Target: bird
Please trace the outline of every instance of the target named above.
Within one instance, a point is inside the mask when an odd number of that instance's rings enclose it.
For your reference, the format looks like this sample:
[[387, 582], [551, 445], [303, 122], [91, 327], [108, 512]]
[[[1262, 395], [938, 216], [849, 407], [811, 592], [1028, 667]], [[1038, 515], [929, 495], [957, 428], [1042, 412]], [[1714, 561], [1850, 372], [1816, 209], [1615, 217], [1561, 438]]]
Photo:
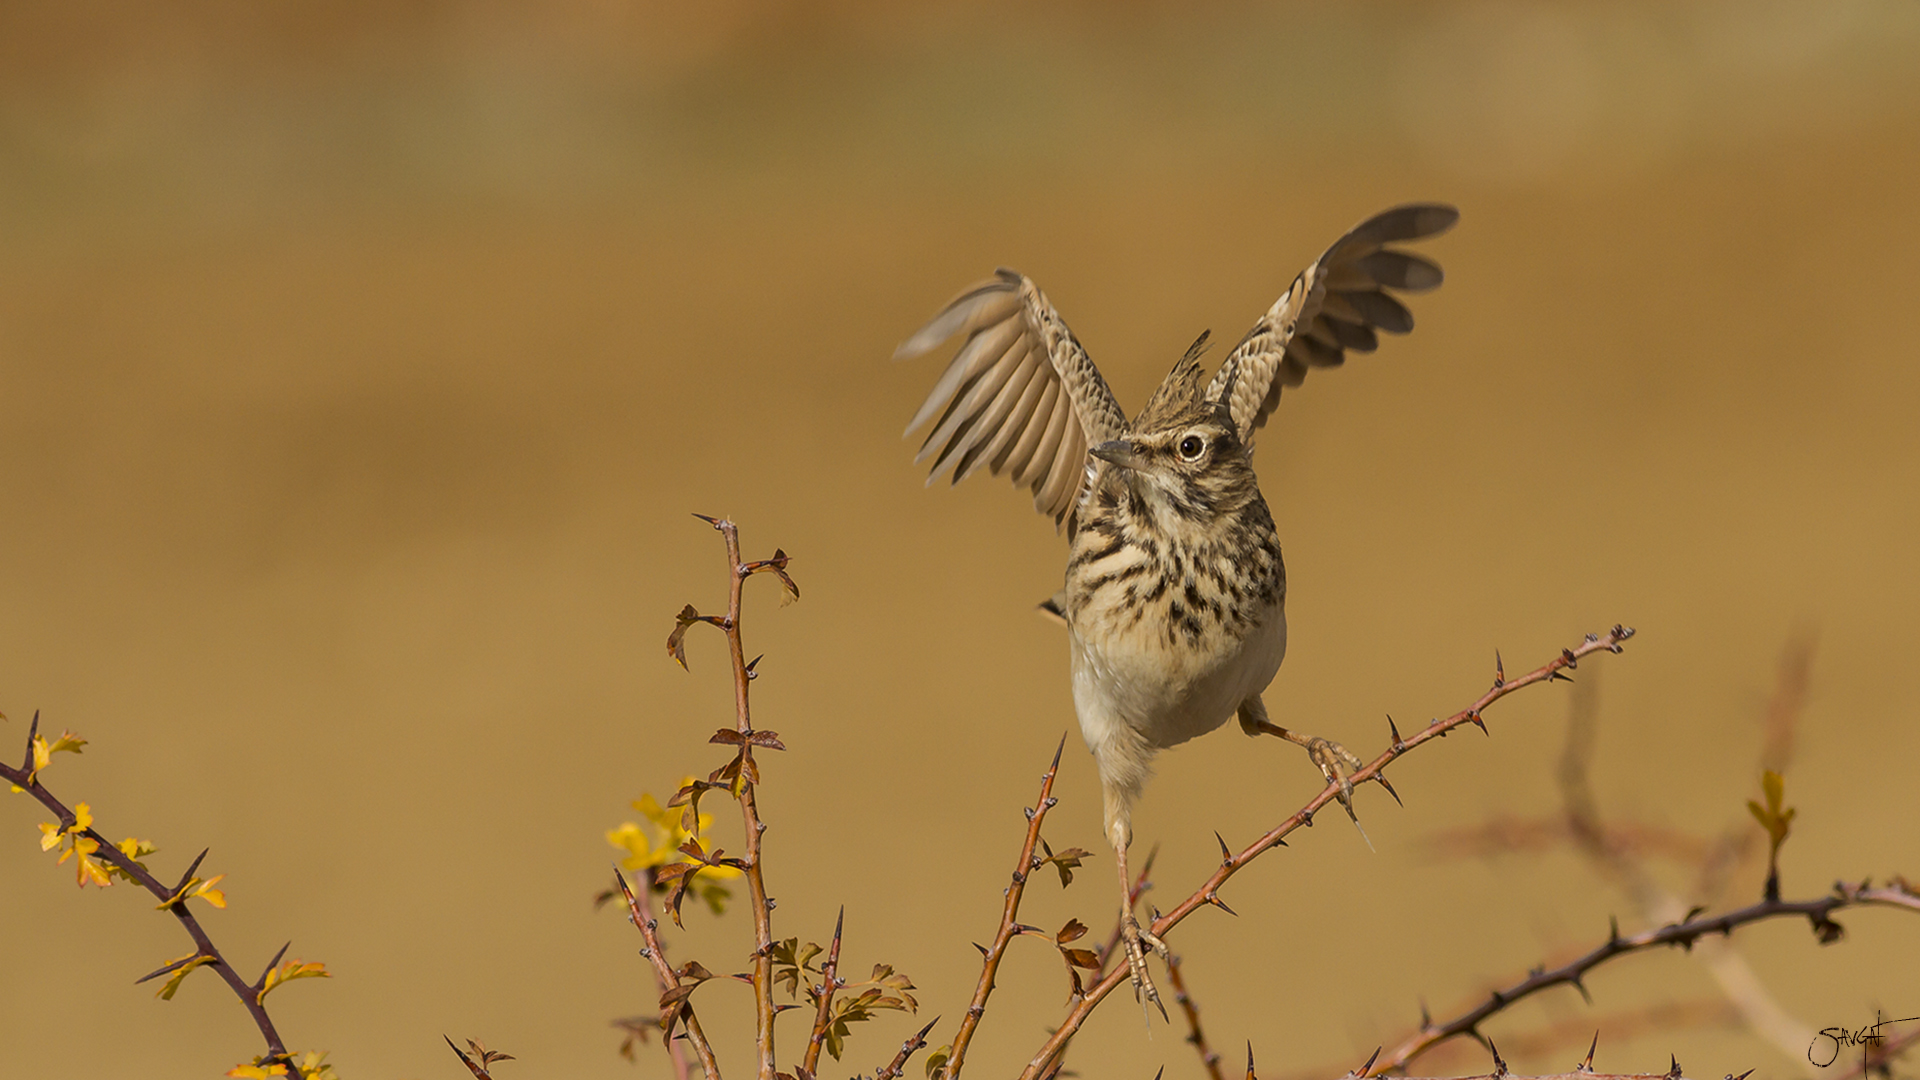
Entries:
[[1413, 316], [1394, 294], [1434, 290], [1444, 278], [1436, 262], [1389, 245], [1432, 238], [1458, 221], [1456, 207], [1418, 202], [1387, 209], [1356, 225], [1306, 268], [1206, 379], [1200, 362], [1209, 334], [1195, 341], [1131, 420], [1044, 292], [1028, 277], [1006, 268], [962, 292], [895, 350], [895, 359], [917, 358], [958, 337], [957, 351], [908, 425], [906, 435], [934, 420], [915, 461], [933, 459], [928, 485], [950, 467], [954, 484], [984, 469], [1031, 491], [1035, 508], [1065, 530], [1069, 549], [1062, 588], [1040, 607], [1068, 626], [1074, 710], [1101, 780], [1105, 837], [1115, 851], [1121, 889], [1120, 922], [1134, 994], [1166, 1015], [1145, 960], [1148, 947], [1165, 961], [1168, 947], [1134, 917], [1128, 866], [1132, 811], [1158, 752], [1214, 730], [1234, 716], [1248, 735], [1272, 734], [1301, 745], [1353, 817], [1351, 774], [1363, 765], [1345, 746], [1271, 723], [1262, 699], [1287, 651], [1286, 576], [1278, 531], [1251, 464], [1255, 434], [1267, 423], [1284, 389], [1300, 386], [1308, 370], [1342, 365], [1346, 352], [1373, 352], [1380, 332], [1404, 335], [1413, 329]]

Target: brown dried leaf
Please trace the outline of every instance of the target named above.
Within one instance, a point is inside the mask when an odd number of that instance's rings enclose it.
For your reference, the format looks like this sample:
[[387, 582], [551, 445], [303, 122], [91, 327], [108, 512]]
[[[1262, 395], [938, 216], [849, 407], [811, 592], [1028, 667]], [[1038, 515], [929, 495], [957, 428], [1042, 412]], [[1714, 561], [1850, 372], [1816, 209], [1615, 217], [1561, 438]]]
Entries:
[[1092, 950], [1064, 948], [1060, 950], [1070, 965], [1098, 971], [1102, 966], [1098, 957]]
[[1064, 945], [1084, 936], [1088, 931], [1088, 927], [1077, 919], [1073, 918], [1055, 935], [1057, 944]]
[[700, 615], [692, 605], [688, 603], [676, 617], [676, 624], [667, 641], [667, 652], [684, 670], [688, 670], [684, 647], [684, 638], [689, 627], [700, 620]]

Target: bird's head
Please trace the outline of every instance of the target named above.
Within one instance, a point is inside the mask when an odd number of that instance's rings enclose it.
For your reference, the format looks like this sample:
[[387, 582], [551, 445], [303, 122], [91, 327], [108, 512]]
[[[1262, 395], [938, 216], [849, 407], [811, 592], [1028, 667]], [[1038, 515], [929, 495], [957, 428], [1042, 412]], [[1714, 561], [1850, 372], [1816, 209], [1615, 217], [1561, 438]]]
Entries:
[[1259, 494], [1249, 458], [1227, 403], [1231, 400], [1234, 380], [1230, 377], [1220, 392], [1209, 398], [1204, 392], [1198, 358], [1208, 337], [1204, 333], [1165, 379], [1130, 426], [1129, 435], [1090, 447], [1090, 454], [1122, 470], [1128, 483], [1142, 494], [1163, 503], [1188, 520], [1206, 520], [1237, 509]]

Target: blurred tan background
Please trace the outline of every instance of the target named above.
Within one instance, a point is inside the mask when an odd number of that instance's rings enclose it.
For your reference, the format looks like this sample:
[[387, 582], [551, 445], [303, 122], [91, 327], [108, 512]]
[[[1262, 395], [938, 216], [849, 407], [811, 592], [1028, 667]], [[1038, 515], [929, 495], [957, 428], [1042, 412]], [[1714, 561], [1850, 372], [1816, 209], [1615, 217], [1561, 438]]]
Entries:
[[[47, 775], [109, 834], [152, 838], [163, 878], [207, 844], [233, 904], [207, 923], [250, 976], [283, 941], [336, 973], [271, 999], [291, 1043], [327, 1049], [348, 1078], [457, 1076], [442, 1033], [515, 1053], [501, 1077], [665, 1076], [657, 1050], [623, 1063], [610, 1018], [647, 1011], [654, 992], [631, 927], [592, 907], [630, 799], [724, 760], [704, 737], [731, 716], [718, 635], [694, 635], [689, 675], [661, 655], [673, 611], [722, 602], [719, 542], [689, 511], [735, 515], [751, 555], [789, 550], [806, 598], [782, 609], [771, 586], [750, 593], [760, 723], [785, 738], [763, 791], [776, 934], [823, 940], [844, 903], [851, 968], [886, 959], [913, 975], [942, 1042], [965, 1007], [1039, 771], [1072, 720], [1062, 635], [1031, 612], [1058, 584], [1063, 543], [998, 479], [926, 492], [899, 433], [939, 368], [887, 356], [958, 288], [1007, 263], [1042, 281], [1131, 409], [1201, 328], [1233, 341], [1306, 262], [1361, 216], [1412, 198], [1457, 202], [1462, 225], [1425, 247], [1449, 282], [1413, 304], [1420, 329], [1290, 394], [1260, 446], [1291, 573], [1292, 655], [1267, 700], [1278, 718], [1378, 753], [1388, 712], [1407, 730], [1482, 691], [1499, 648], [1511, 673], [1619, 620], [1642, 631], [1627, 655], [1582, 666], [1603, 688], [1594, 788], [1613, 818], [1711, 833], [1744, 820], [1778, 655], [1797, 634], [1818, 642], [1787, 793], [1801, 814], [1783, 860], [1789, 896], [1821, 894], [1836, 877], [1920, 871], [1915, 643], [1920, 307], [1920, 8], [1911, 3], [1510, 6], [659, 4], [582, 0], [543, 6], [442, 3], [0, 7], [0, 700], [11, 757], [33, 711], [94, 741]], [[1423, 998], [1438, 1016], [1637, 917], [1572, 854], [1443, 860], [1431, 836], [1500, 814], [1550, 814], [1569, 692], [1535, 689], [1394, 771], [1407, 810], [1363, 796], [1374, 855], [1340, 822], [1262, 859], [1172, 938], [1213, 1038], [1233, 1064], [1251, 1038], [1267, 1072], [1347, 1068], [1415, 1023]], [[15, 795], [0, 822], [0, 1074], [211, 1077], [260, 1049], [239, 1007], [205, 973], [164, 1004], [131, 980], [186, 950], [180, 931], [128, 888], [83, 892], [34, 845], [40, 809]], [[1226, 730], [1168, 755], [1136, 818], [1143, 848], [1159, 843], [1161, 894], [1183, 894], [1217, 859], [1212, 829], [1242, 844], [1315, 791], [1303, 754]], [[1735, 939], [1784, 1007], [1813, 1027], [1920, 1014], [1920, 919], [1864, 911], [1824, 950], [1798, 922], [1763, 925]], [[1594, 1009], [1559, 991], [1488, 1026], [1497, 1042], [1654, 1003], [1716, 1000], [1702, 968], [1677, 951], [1620, 961], [1591, 978]], [[1017, 1069], [1058, 1019], [1066, 983], [1050, 948], [1016, 948], [971, 1061], [982, 1077]], [[1812, 1074], [1750, 1034], [1702, 1025], [1640, 1037], [1601, 1034], [1601, 1068]], [[1131, 1001], [1110, 1001], [1071, 1053], [1081, 1076], [1201, 1075], [1177, 1028], [1144, 1032]], [[1097, 783], [1074, 733], [1047, 838], [1099, 850]], [[1027, 921], [1111, 925], [1108, 855], [1067, 890], [1040, 882]], [[744, 969], [748, 921], [691, 910], [674, 956]], [[718, 983], [696, 998], [740, 1076], [747, 989]], [[890, 1016], [858, 1034], [838, 1075], [875, 1069], [919, 1021]], [[1513, 1055], [1520, 1069], [1565, 1068], [1585, 1046]], [[1432, 1062], [1436, 1071], [1479, 1071], [1478, 1052]], [[1728, 902], [1759, 896], [1750, 868]]]

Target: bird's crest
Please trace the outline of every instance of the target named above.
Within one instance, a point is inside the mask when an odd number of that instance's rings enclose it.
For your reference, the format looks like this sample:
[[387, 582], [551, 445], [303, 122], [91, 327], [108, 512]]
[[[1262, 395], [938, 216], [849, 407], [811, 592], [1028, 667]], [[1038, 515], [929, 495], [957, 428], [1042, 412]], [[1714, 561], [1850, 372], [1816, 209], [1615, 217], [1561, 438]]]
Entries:
[[1153, 431], [1172, 426], [1197, 410], [1206, 408], [1199, 359], [1208, 346], [1209, 331], [1201, 334], [1155, 390], [1133, 422], [1132, 427], [1135, 432]]

